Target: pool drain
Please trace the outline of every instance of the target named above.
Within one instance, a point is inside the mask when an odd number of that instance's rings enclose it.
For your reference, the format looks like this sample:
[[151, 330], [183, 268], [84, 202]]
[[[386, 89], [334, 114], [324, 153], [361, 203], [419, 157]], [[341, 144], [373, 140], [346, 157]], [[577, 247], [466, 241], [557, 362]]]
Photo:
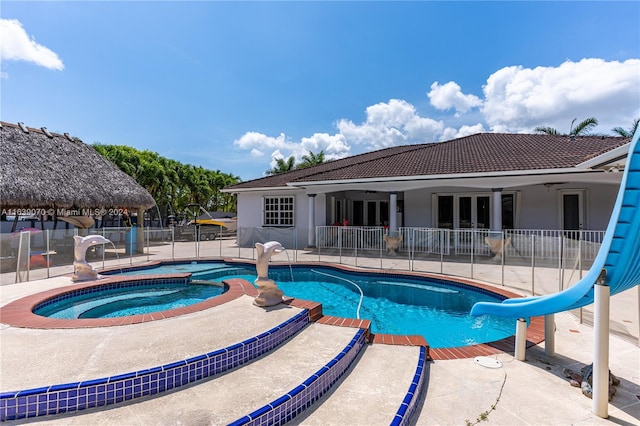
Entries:
[[479, 356], [474, 358], [475, 363], [484, 367], [491, 368], [498, 368], [502, 367], [502, 363], [496, 359], [489, 357], [483, 356]]

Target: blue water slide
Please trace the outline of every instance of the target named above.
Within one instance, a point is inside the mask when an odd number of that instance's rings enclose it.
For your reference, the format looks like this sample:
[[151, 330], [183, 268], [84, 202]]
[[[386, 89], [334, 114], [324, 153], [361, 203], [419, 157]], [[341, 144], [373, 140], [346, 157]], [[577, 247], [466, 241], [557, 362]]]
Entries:
[[471, 314], [477, 316], [487, 314], [506, 317], [523, 318], [546, 315], [565, 311], [592, 304], [594, 300], [594, 286], [599, 277], [609, 286], [611, 295], [630, 289], [640, 284], [640, 210], [640, 148], [637, 140], [640, 136], [640, 129], [637, 129], [632, 139], [619, 191], [605, 235], [599, 251], [588, 273], [578, 283], [563, 291], [551, 295], [506, 299], [502, 303], [482, 302], [477, 303], [472, 307]]

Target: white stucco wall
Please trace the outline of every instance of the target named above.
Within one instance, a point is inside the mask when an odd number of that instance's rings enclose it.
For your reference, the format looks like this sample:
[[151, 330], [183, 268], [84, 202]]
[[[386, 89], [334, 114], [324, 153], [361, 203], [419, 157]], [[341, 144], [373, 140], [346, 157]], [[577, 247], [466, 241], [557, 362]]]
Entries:
[[429, 227], [433, 226], [432, 209], [432, 195], [433, 191], [430, 189], [422, 189], [420, 190], [406, 191], [404, 194], [404, 226], [409, 227]]
[[519, 228], [528, 229], [560, 229], [561, 225], [560, 213], [562, 200], [561, 196], [563, 192], [582, 191], [584, 199], [584, 213], [583, 230], [605, 230], [610, 218], [611, 213], [617, 194], [618, 186], [606, 184], [595, 184], [573, 185], [564, 184], [549, 188], [539, 185], [522, 188], [521, 193], [521, 211]]
[[[296, 239], [295, 243], [298, 248], [306, 247], [308, 243], [309, 217], [309, 198], [305, 190], [296, 190], [278, 191], [267, 191], [256, 193], [238, 193], [237, 206], [238, 227], [243, 228], [263, 228], [262, 224], [263, 206], [263, 198], [270, 196], [293, 196], [295, 213], [294, 218], [296, 233]], [[315, 213], [315, 222], [316, 226], [322, 226], [326, 225], [325, 205], [327, 197], [323, 194], [316, 194], [314, 205]], [[250, 246], [252, 242], [247, 239], [248, 238], [240, 238], [242, 246]], [[264, 234], [267, 235], [270, 228], [264, 228]], [[290, 234], [292, 231], [283, 230], [280, 232]], [[278, 233], [277, 228], [272, 228], [274, 234]], [[289, 246], [293, 245], [291, 241], [287, 241]]]
[[554, 189], [548, 189], [540, 184], [535, 186], [525, 187], [520, 189], [520, 218], [518, 228], [525, 229], [547, 229], [552, 230], [559, 229], [560, 225], [559, 220], [559, 208], [557, 204], [557, 191]]
[[609, 222], [611, 214], [617, 195], [619, 187], [618, 186], [606, 185], [593, 185], [590, 190], [589, 196], [587, 202], [589, 213], [587, 220], [588, 229], [597, 230], [605, 230]]

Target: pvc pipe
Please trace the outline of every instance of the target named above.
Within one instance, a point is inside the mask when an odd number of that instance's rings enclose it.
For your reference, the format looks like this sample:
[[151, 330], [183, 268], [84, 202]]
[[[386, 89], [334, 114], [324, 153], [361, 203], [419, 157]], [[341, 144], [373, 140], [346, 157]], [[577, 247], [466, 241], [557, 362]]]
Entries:
[[555, 356], [555, 318], [554, 314], [549, 314], [544, 316], [545, 350], [545, 354], [551, 357]]
[[594, 287], [594, 336], [595, 340], [594, 345], [593, 380], [593, 412], [598, 416], [604, 418], [608, 418], [608, 410], [609, 360], [609, 337], [610, 291], [609, 285], [597, 284]]
[[526, 355], [526, 335], [527, 323], [525, 319], [519, 318], [516, 325], [515, 349], [514, 354], [515, 358], [520, 361], [525, 361]]

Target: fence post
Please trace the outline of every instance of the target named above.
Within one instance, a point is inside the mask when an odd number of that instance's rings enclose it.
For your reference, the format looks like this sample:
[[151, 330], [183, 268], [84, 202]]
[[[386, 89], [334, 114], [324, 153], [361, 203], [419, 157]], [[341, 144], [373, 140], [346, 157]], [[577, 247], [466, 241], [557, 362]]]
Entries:
[[444, 259], [443, 261], [444, 255], [444, 234], [445, 230], [440, 228], [439, 232], [440, 240], [440, 274], [443, 274], [443, 267]]
[[558, 270], [559, 278], [558, 276], [559, 282], [559, 291], [562, 291], [564, 277], [563, 272], [563, 239], [562, 235], [558, 235]]
[[358, 233], [361, 231], [360, 228], [356, 229], [356, 235], [354, 247], [355, 263], [356, 268], [358, 265], [358, 242], [359, 240]]
[[578, 260], [579, 274], [579, 278], [581, 279], [583, 278], [582, 267], [582, 244], [583, 236], [582, 234], [583, 230], [579, 231], [578, 252]]
[[410, 234], [409, 232], [410, 238], [410, 240], [408, 245], [409, 255], [409, 269], [410, 271], [414, 271], [414, 265], [415, 243], [415, 233], [416, 229], [412, 228]]
[[[104, 245], [102, 245], [102, 268], [104, 271], [105, 267], [105, 260], [106, 246]], [[102, 235], [105, 239], [106, 237], [106, 233], [105, 228], [102, 228]], [[47, 252], [48, 250], [48, 241], [47, 243]]]
[[470, 257], [471, 263], [471, 279], [475, 278], [474, 277], [474, 243], [476, 235], [474, 234], [478, 231], [475, 230], [471, 230], [473, 231], [470, 231], [471, 241], [471, 259]]
[[31, 261], [30, 263], [31, 257], [31, 233], [30, 230], [27, 234], [27, 245], [26, 256], [27, 260], [26, 264], [27, 268], [27, 277], [26, 281], [30, 281], [30, 267]]
[[380, 269], [383, 269], [383, 236], [382, 231], [379, 230], [378, 233], [378, 238], [380, 250], [379, 249], [380, 263]]
[[501, 233], [501, 283], [504, 287], [505, 269], [505, 258], [506, 254], [505, 249], [505, 233], [503, 230]]
[[530, 277], [532, 278], [531, 285], [531, 296], [535, 295], [535, 239], [536, 235], [535, 234], [531, 234], [531, 271], [532, 276]]
[[[326, 227], [322, 228], [318, 226], [316, 226], [316, 238], [318, 254], [318, 262], [321, 262], [321, 248], [327, 238], [326, 235]], [[322, 233], [323, 237], [321, 241], [321, 231], [325, 231], [323, 232]]]
[[341, 228], [337, 228], [339, 229], [338, 235], [338, 239], [339, 257], [339, 264], [342, 264], [342, 239], [344, 232], [345, 227]]
[[[46, 260], [47, 266], [47, 278], [50, 278], [50, 230], [47, 229], [45, 232], [46, 244], [46, 248], [47, 256]], [[103, 270], [104, 268], [104, 249], [103, 251]]]

